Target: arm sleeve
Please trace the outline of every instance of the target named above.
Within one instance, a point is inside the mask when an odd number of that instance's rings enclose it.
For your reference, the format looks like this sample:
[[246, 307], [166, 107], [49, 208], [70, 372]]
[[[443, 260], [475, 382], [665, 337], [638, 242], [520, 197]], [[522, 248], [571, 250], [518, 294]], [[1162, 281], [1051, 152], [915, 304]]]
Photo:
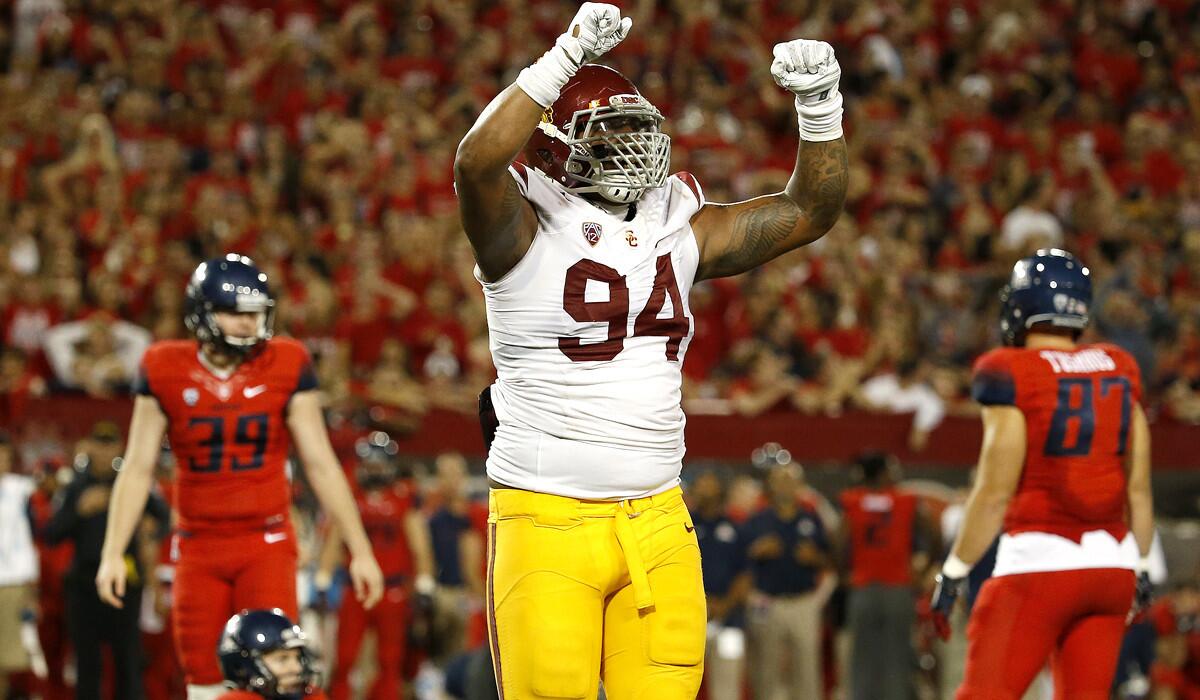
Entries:
[[1126, 373], [1130, 382], [1131, 396], [1134, 402], [1140, 404], [1143, 398], [1143, 388], [1140, 368], [1135, 359], [1128, 353], [1123, 351]]
[[138, 365], [138, 369], [133, 384], [132, 391], [135, 396], [155, 396], [150, 387], [148, 374], [144, 363]]
[[155, 354], [152, 348], [148, 347], [142, 351], [132, 385], [132, 391], [134, 396], [150, 396], [154, 398], [155, 394], [151, 386], [151, 377], [152, 355]]
[[311, 359], [306, 355], [298, 376], [296, 387], [292, 393], [314, 390], [318, 388], [318, 383], [314, 368]]
[[318, 383], [311, 355], [306, 347], [298, 341], [286, 339], [281, 342], [281, 350], [288, 354], [285, 367], [282, 371], [284, 375], [283, 381], [287, 381], [288, 372], [295, 371], [295, 377], [292, 391], [292, 395], [303, 392], [318, 389]]
[[971, 395], [974, 400], [985, 406], [1016, 405], [1016, 383], [1010, 363], [1003, 357], [994, 352], [983, 355], [977, 362], [973, 372], [971, 388]]

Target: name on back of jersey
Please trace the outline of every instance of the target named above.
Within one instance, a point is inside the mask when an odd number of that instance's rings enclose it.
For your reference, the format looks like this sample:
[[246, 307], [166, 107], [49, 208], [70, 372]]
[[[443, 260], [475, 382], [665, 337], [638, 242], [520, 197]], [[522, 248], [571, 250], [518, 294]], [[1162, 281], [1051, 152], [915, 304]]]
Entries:
[[1056, 374], [1069, 373], [1109, 372], [1117, 369], [1116, 363], [1110, 355], [1102, 349], [1094, 348], [1073, 352], [1043, 350], [1039, 352], [1039, 356], [1048, 362]]

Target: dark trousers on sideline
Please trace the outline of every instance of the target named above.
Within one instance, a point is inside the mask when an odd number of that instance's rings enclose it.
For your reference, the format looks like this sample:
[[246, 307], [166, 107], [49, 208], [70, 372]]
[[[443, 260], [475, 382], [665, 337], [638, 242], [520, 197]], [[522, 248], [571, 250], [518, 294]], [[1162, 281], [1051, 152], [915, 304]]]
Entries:
[[851, 669], [852, 700], [908, 700], [912, 695], [912, 676], [914, 665], [911, 637], [915, 616], [915, 605], [913, 592], [910, 586], [888, 586], [874, 584], [850, 590], [848, 616], [853, 638]]
[[99, 599], [94, 581], [94, 572], [73, 572], [67, 576], [65, 589], [68, 627], [76, 658], [77, 674], [75, 697], [79, 700], [99, 700], [102, 696], [103, 647], [107, 645], [111, 651], [115, 675], [115, 697], [121, 700], [143, 700], [142, 666], [143, 662], [139, 624], [142, 588], [127, 586], [122, 609], [113, 608]]

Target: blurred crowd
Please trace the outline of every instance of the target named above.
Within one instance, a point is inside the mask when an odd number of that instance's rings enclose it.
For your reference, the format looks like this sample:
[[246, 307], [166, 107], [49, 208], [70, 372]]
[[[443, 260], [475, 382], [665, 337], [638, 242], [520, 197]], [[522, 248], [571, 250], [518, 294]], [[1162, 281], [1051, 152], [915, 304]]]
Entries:
[[[26, 398], [60, 390], [108, 397], [125, 391], [148, 341], [181, 336], [182, 285], [198, 261], [230, 250], [249, 254], [267, 271], [280, 299], [279, 330], [306, 340], [314, 352], [330, 402], [368, 408], [384, 428], [403, 433], [434, 407], [471, 412], [477, 391], [492, 379], [483, 306], [457, 216], [451, 169], [456, 143], [488, 100], [549, 45], [574, 13], [576, 2], [549, 0], [14, 0], [0, 32], [0, 414], [18, 415]], [[801, 36], [828, 39], [841, 59], [852, 170], [845, 216], [823, 240], [745, 276], [702, 283], [691, 294], [696, 334], [685, 368], [685, 398], [696, 407], [751, 415], [784, 409], [835, 414], [851, 407], [915, 413], [914, 449], [946, 413], [971, 412], [965, 390], [971, 360], [997, 339], [995, 293], [1015, 257], [1043, 245], [1067, 246], [1092, 267], [1097, 288], [1090, 339], [1107, 338], [1132, 351], [1142, 369], [1155, 417], [1200, 423], [1200, 6], [1186, 0], [895, 0], [869, 3], [822, 0], [625, 0], [634, 32], [606, 61], [628, 74], [666, 114], [675, 170], [691, 170], [715, 202], [777, 190], [790, 173], [797, 134], [792, 103], [768, 75], [773, 42]]]

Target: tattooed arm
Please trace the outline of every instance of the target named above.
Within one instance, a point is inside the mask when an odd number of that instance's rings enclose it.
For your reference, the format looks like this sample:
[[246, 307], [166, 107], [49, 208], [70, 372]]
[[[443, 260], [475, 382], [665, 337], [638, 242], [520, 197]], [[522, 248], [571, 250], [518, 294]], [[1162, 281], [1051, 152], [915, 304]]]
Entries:
[[774, 81], [794, 95], [800, 132], [800, 142], [795, 169], [783, 192], [729, 205], [705, 205], [691, 220], [700, 250], [700, 259], [697, 279], [736, 275], [762, 264], [788, 251], [818, 239], [834, 225], [842, 211], [848, 183], [847, 153], [841, 127], [842, 99], [838, 87], [841, 71], [831, 46], [823, 41], [799, 39], [775, 45], [771, 70]]
[[611, 4], [585, 2], [552, 48], [533, 64], [522, 71], [514, 83], [492, 100], [460, 143], [455, 160], [455, 182], [463, 224], [485, 280], [496, 281], [514, 267], [527, 252], [537, 229], [536, 215], [507, 169], [528, 141], [546, 109], [552, 107], [564, 87], [584, 63], [594, 60], [620, 43], [631, 29], [632, 19], [621, 17], [619, 8]]
[[474, 125], [459, 144], [454, 165], [455, 184], [463, 226], [471, 244], [484, 279], [491, 281], [497, 280], [514, 267], [526, 253], [536, 232], [537, 220], [532, 206], [522, 195], [508, 168], [530, 137], [541, 118], [543, 108], [514, 83], [502, 92], [487, 106]]
[[735, 275], [756, 267], [784, 253], [817, 240], [834, 225], [842, 211], [848, 182], [847, 152], [844, 139], [815, 142], [801, 141], [794, 171], [784, 191], [733, 204], [706, 204], [691, 220], [700, 250], [697, 280]]

